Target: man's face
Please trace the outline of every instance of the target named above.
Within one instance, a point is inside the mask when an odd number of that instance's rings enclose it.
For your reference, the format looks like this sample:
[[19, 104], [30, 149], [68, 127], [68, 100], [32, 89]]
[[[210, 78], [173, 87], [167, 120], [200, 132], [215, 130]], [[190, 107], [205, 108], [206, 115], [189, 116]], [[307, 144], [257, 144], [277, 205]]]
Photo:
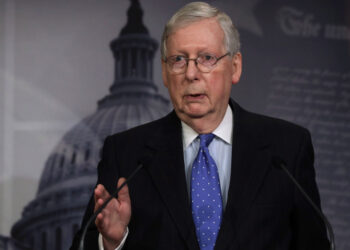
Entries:
[[[175, 110], [180, 119], [190, 125], [196, 119], [204, 119], [204, 121], [211, 121], [219, 123], [225, 114], [231, 90], [231, 85], [237, 83], [240, 77], [241, 71], [241, 55], [237, 53], [234, 57], [226, 56], [219, 60], [212, 70], [208, 73], [204, 73], [199, 70], [193, 60], [189, 61], [185, 72], [181, 74], [173, 73], [166, 62], [162, 61], [162, 73], [164, 85], [167, 87]], [[178, 29], [167, 38], [167, 57], [175, 55], [180, 55], [189, 58], [197, 58], [199, 54], [208, 53], [214, 55], [218, 58], [228, 52], [224, 45], [224, 33], [216, 19], [212, 18], [199, 21]]]

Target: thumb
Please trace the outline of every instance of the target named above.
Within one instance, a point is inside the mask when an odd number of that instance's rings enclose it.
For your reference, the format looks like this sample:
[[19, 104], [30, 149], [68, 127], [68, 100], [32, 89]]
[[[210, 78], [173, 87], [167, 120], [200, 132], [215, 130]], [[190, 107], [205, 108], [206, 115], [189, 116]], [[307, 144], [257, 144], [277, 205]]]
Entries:
[[[118, 201], [122, 203], [125, 202], [130, 203], [130, 199], [129, 192], [127, 184], [119, 191], [118, 196]], [[118, 181], [117, 187], [119, 188], [126, 180], [125, 178], [120, 178]]]

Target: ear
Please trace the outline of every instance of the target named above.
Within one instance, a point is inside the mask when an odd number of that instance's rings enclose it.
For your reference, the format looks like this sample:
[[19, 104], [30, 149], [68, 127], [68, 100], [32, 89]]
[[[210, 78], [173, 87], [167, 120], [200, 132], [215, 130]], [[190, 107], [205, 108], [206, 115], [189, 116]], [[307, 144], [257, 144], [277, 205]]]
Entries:
[[167, 73], [167, 66], [166, 62], [162, 59], [161, 60], [162, 76], [164, 86], [167, 88], [168, 88]]
[[235, 54], [232, 59], [232, 84], [237, 84], [239, 82], [242, 71], [242, 56], [240, 52], [239, 52]]

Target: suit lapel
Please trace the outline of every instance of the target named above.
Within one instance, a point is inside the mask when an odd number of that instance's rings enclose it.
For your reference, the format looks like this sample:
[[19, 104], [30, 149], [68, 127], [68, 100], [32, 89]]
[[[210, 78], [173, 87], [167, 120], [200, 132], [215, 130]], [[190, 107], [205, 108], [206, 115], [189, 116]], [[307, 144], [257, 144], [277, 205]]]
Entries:
[[180, 234], [186, 243], [189, 249], [198, 249], [194, 225], [192, 219], [190, 203], [188, 196], [184, 166], [182, 138], [181, 122], [173, 111], [166, 120], [159, 132], [157, 137], [146, 145], [154, 150], [154, 154], [148, 168], [146, 168], [159, 192], [162, 199], [173, 220], [177, 227]]
[[234, 249], [239, 249], [237, 239], [237, 231], [240, 227], [240, 223], [244, 223], [245, 214], [249, 209], [266, 175], [270, 161], [270, 156], [267, 143], [262, 137], [263, 135], [256, 133], [257, 129], [254, 125], [254, 122], [250, 120], [247, 112], [243, 110], [235, 103], [230, 103], [234, 113], [234, 126], [232, 152], [232, 160], [230, 184], [229, 189], [227, 205], [224, 213], [221, 227], [216, 245], [216, 249], [228, 249], [230, 245]]
[[[270, 161], [270, 157], [268, 144], [261, 133], [256, 133], [256, 128], [248, 113], [240, 108], [237, 103], [231, 102], [230, 104], [234, 113], [234, 126], [232, 152], [232, 158], [231, 175], [228, 199], [215, 249], [239, 249], [238, 243], [236, 239], [240, 224], [244, 222], [246, 212], [252, 204], [255, 197], [266, 175]], [[148, 143], [147, 147], [150, 147], [154, 152], [153, 157], [147, 169], [168, 211], [177, 227], [180, 234], [187, 245], [188, 249], [199, 249], [198, 245], [191, 213], [190, 202], [188, 196], [184, 167], [181, 124], [175, 113], [173, 111], [165, 120], [158, 134], [158, 137]]]

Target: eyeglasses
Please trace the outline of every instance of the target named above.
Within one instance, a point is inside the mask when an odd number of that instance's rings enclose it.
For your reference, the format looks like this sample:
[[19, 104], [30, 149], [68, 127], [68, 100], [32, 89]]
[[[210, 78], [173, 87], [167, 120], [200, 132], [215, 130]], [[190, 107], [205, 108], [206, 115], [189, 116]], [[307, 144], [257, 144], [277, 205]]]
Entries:
[[216, 55], [208, 54], [201, 54], [196, 58], [187, 58], [181, 55], [179, 55], [169, 56], [165, 61], [169, 66], [172, 72], [176, 74], [181, 74], [185, 72], [187, 68], [189, 61], [192, 60], [194, 61], [198, 69], [199, 70], [204, 73], [208, 73], [214, 68], [218, 61], [225, 57], [226, 56], [231, 54], [229, 52], [219, 57], [214, 56]]

